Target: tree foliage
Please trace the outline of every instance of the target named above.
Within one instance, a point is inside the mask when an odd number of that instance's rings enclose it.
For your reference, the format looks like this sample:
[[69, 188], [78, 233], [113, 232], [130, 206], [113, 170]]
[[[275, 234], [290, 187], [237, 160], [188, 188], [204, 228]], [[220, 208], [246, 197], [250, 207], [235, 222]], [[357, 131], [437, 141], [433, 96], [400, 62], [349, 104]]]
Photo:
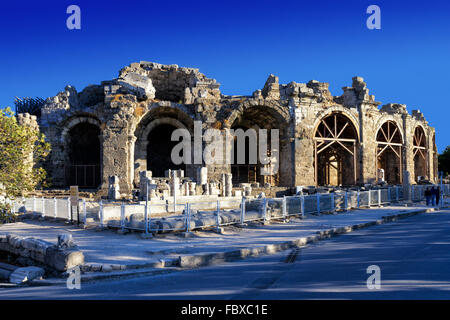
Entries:
[[450, 146], [447, 146], [443, 153], [438, 156], [438, 170], [443, 172], [444, 174], [444, 176], [446, 176], [450, 174]]
[[8, 198], [13, 198], [23, 195], [39, 186], [45, 186], [46, 171], [39, 165], [50, 152], [50, 145], [45, 140], [44, 135], [32, 127], [19, 125], [16, 118], [10, 108], [0, 109], [0, 183], [1, 191]]

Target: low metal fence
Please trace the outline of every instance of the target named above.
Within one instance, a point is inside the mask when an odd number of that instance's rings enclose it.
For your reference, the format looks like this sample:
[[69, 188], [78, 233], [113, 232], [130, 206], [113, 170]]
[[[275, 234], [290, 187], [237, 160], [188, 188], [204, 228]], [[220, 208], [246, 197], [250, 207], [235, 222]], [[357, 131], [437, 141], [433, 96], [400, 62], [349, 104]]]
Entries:
[[[257, 221], [283, 220], [293, 216], [304, 216], [308, 214], [317, 214], [341, 212], [357, 208], [368, 208], [397, 202], [406, 199], [402, 186], [394, 186], [375, 190], [361, 191], [352, 190], [348, 191], [338, 191], [331, 193], [318, 193], [310, 195], [285, 196], [281, 198], [265, 198], [219, 199], [212, 201], [203, 201], [179, 203], [155, 203], [150, 200], [143, 203], [104, 204], [102, 200], [98, 202], [79, 200], [77, 206], [72, 207], [69, 198], [24, 198], [12, 200], [2, 200], [10, 203], [13, 212], [31, 213], [36, 216], [96, 225], [102, 227], [111, 227], [126, 230], [137, 230], [147, 233], [160, 233], [174, 231], [188, 231], [204, 228], [219, 228], [226, 225], [239, 224], [243, 225], [248, 222]], [[430, 185], [415, 185], [410, 189], [412, 201], [421, 201], [425, 199], [425, 191]], [[153, 217], [151, 212], [162, 212], [161, 206], [167, 212], [169, 207], [174, 208], [175, 214], [164, 217]], [[441, 185], [441, 205], [444, 198], [450, 196], [450, 185]]]

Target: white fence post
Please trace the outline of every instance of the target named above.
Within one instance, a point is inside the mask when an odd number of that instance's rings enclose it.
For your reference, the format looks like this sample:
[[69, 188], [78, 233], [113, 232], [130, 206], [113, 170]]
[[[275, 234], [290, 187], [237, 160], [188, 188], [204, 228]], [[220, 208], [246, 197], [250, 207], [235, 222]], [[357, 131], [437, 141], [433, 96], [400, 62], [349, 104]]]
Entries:
[[357, 208], [360, 208], [360, 192], [358, 189], [357, 194]]
[[[177, 179], [173, 178], [173, 194], [174, 192], [173, 197], [173, 203], [174, 215], [176, 212], [176, 204], [177, 198], [176, 194], [177, 188], [179, 186], [175, 186], [175, 180]], [[147, 199], [148, 197], [148, 181], [147, 183]], [[173, 174], [175, 174], [174, 172]]]
[[122, 202], [121, 207], [121, 221], [120, 225], [122, 233], [124, 231], [125, 221], [125, 206]]
[[70, 198], [67, 198], [67, 218], [69, 222], [71, 219], [71, 207]]
[[[220, 227], [220, 202], [221, 201], [217, 200], [216, 207], [216, 225], [218, 231]], [[241, 207], [241, 214], [240, 221], [241, 219], [241, 224], [243, 223], [242, 210], [243, 210]]]
[[242, 197], [241, 204], [241, 211], [240, 222], [242, 226], [245, 222], [245, 199], [246, 198]]
[[190, 205], [188, 202], [186, 205], [186, 232], [190, 232]]
[[[145, 204], [144, 221], [145, 226], [144, 227], [144, 231], [146, 235], [148, 232], [148, 222], [149, 204], [148, 200], [149, 196], [149, 182], [147, 178], [146, 187]], [[174, 207], [175, 209], [175, 206]]]
[[152, 214], [151, 205], [151, 200], [148, 207], [147, 217], [147, 221], [146, 224], [147, 228], [147, 232], [151, 232], [151, 212]]
[[87, 216], [86, 203], [85, 199], [83, 199], [83, 223], [86, 227], [87, 220]]
[[320, 208], [321, 210], [320, 205], [320, 193], [317, 192], [316, 194], [317, 208], [317, 213], [320, 214]]
[[304, 195], [302, 195], [300, 196], [301, 204], [301, 214], [303, 218], [305, 215], [305, 208]]
[[56, 220], [57, 216], [57, 200], [55, 196], [53, 200], [54, 208], [54, 217]]
[[103, 204], [102, 200], [100, 200], [99, 205], [100, 225], [101, 228], [105, 227], [104, 226], [103, 221], [104, 223], [103, 217], [104, 219], [103, 214]]
[[263, 200], [263, 213], [264, 223], [266, 223], [267, 219], [267, 198], [264, 197]]
[[334, 214], [335, 210], [335, 195], [333, 191], [331, 194], [331, 210]]
[[348, 209], [348, 193], [346, 190], [345, 194], [344, 203], [344, 211], [347, 211]]

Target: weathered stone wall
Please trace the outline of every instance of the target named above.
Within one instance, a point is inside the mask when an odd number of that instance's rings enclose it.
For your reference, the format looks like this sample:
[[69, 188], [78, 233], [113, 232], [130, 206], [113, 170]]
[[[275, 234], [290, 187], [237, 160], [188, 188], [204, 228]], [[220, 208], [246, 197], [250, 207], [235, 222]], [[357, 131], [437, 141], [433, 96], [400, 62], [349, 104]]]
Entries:
[[[356, 133], [356, 179], [358, 184], [375, 182], [377, 166], [376, 138], [379, 128], [388, 120], [395, 122], [402, 135], [403, 142], [402, 167], [414, 176], [413, 135], [416, 127], [421, 126], [426, 134], [427, 157], [427, 175], [434, 182], [436, 178], [436, 151], [434, 141], [434, 128], [429, 127], [422, 114], [418, 110], [409, 115], [404, 104], [387, 104], [379, 109], [380, 103], [375, 101], [375, 97], [369, 94], [366, 83], [359, 77], [353, 78], [352, 87], [344, 87], [342, 96], [332, 96], [328, 89], [328, 83], [317, 82], [280, 84], [277, 76], [270, 75], [262, 90], [257, 90], [250, 96], [228, 96], [221, 94], [216, 80], [208, 78], [196, 69], [146, 62], [134, 63], [120, 70], [118, 78], [87, 87], [79, 93], [70, 85], [62, 92], [46, 100], [39, 123], [41, 130], [52, 145], [52, 152], [47, 163], [47, 169], [55, 187], [67, 186], [67, 166], [70, 161], [68, 143], [72, 128], [81, 123], [89, 123], [100, 128], [101, 162], [101, 189], [107, 189], [108, 176], [119, 176], [121, 193], [130, 194], [131, 190], [139, 186], [139, 171], [147, 171], [147, 160], [148, 134], [158, 125], [166, 123], [178, 128], [189, 129], [194, 146], [194, 121], [202, 121], [202, 132], [209, 128], [220, 129], [226, 136], [226, 131], [240, 125], [261, 129], [280, 129], [280, 159], [278, 175], [266, 181], [278, 181], [278, 186], [315, 185], [315, 160], [314, 139], [317, 128], [322, 119], [337, 112], [348, 118]], [[219, 183], [222, 174], [231, 172], [230, 164], [209, 164], [208, 169], [208, 179]], [[195, 181], [197, 169], [205, 165], [199, 163], [185, 166], [186, 175]], [[208, 145], [201, 142], [202, 150]], [[351, 164], [347, 158], [345, 165]]]
[[16, 255], [24, 259], [30, 260], [30, 264], [36, 264], [51, 269], [59, 271], [66, 271], [76, 266], [81, 266], [84, 262], [84, 254], [78, 248], [58, 248], [55, 244], [39, 239], [28, 237], [29, 238], [7, 234], [0, 234], [0, 251], [2, 251]]

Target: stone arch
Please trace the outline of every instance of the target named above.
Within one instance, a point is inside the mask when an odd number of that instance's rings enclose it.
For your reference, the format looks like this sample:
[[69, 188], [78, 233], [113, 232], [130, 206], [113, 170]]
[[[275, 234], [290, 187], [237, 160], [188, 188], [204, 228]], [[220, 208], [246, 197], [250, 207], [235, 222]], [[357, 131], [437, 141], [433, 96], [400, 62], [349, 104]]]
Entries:
[[[178, 108], [159, 106], [149, 110], [136, 127], [134, 135], [136, 139], [134, 150], [134, 181], [137, 186], [140, 171], [152, 170], [152, 164], [157, 162], [150, 159], [154, 153], [158, 148], [162, 148], [160, 152], [161, 156], [167, 157], [172, 148], [173, 144], [179, 143], [170, 141], [171, 132], [176, 129], [185, 129], [189, 131], [191, 135], [191, 140], [193, 137], [193, 127], [194, 123], [192, 118], [183, 111]], [[161, 175], [165, 170], [170, 169], [188, 168], [188, 166], [178, 166], [171, 163], [170, 158], [165, 161], [159, 159], [156, 171], [153, 167], [153, 176]], [[160, 142], [165, 144], [164, 147], [159, 144], [159, 139], [148, 140], [158, 129], [162, 135]], [[150, 143], [155, 143], [153, 150]]]
[[403, 126], [394, 116], [390, 115], [384, 115], [379, 118], [375, 127], [375, 132], [377, 135], [380, 129], [386, 122], [390, 121], [394, 123], [398, 127], [402, 142], [403, 145], [405, 143], [405, 139], [404, 135]]
[[312, 133], [311, 131], [311, 136], [314, 137], [318, 127], [323, 119], [334, 113], [340, 113], [347, 117], [352, 123], [354, 128], [356, 129], [357, 138], [358, 142], [360, 141], [359, 128], [360, 128], [358, 119], [346, 108], [338, 105], [337, 105], [330, 107], [323, 111], [318, 114], [314, 123]]
[[66, 142], [68, 132], [71, 129], [75, 126], [81, 123], [87, 123], [98, 126], [100, 129], [101, 127], [101, 123], [96, 117], [92, 116], [85, 115], [82, 115], [78, 116], [74, 116], [66, 120], [63, 125], [63, 129], [61, 135], [61, 142]]
[[81, 188], [90, 189], [96, 189], [101, 185], [102, 173], [102, 134], [101, 123], [97, 118], [90, 116], [83, 115], [69, 118], [65, 122], [61, 136], [61, 140], [64, 146], [64, 154], [65, 186], [76, 185]]
[[413, 153], [414, 171], [414, 181], [419, 182], [419, 177], [422, 177], [422, 179], [429, 179], [428, 175], [428, 141], [426, 132], [424, 128], [421, 124], [417, 124], [414, 129], [413, 142], [413, 150], [412, 148]]
[[403, 153], [404, 139], [401, 127], [395, 119], [390, 117], [383, 117], [383, 122], [379, 121], [375, 132], [376, 150], [376, 157], [375, 161], [377, 168], [377, 181], [383, 180], [390, 184], [401, 184], [403, 180]]
[[315, 181], [317, 186], [322, 185], [352, 185], [357, 183], [358, 161], [359, 155], [357, 151], [359, 148], [359, 141], [358, 130], [354, 120], [349, 117], [347, 112], [343, 113], [341, 108], [334, 108], [333, 110], [324, 112], [322, 117], [317, 120], [314, 129], [313, 139], [314, 141], [314, 163]]
[[[267, 129], [268, 139], [268, 151], [278, 153], [278, 159], [274, 159], [269, 165], [263, 165], [257, 155], [257, 163], [253, 163], [249, 162], [250, 146], [249, 138], [245, 138], [245, 163], [237, 163], [234, 161], [230, 168], [233, 175], [233, 182], [235, 185], [241, 183], [257, 183], [264, 184], [268, 183], [274, 186], [288, 186], [292, 184], [293, 174], [293, 168], [291, 160], [291, 152], [290, 143], [288, 138], [290, 127], [290, 116], [287, 107], [275, 102], [263, 100], [247, 100], [238, 104], [228, 116], [224, 118], [224, 129], [241, 129], [245, 130], [252, 129], [256, 130], [257, 139], [259, 139], [260, 129]], [[271, 134], [276, 133], [270, 129], [279, 129], [279, 141], [278, 145], [279, 149], [275, 149], [276, 145], [271, 146]], [[234, 146], [233, 150], [237, 150], [237, 137], [234, 137]], [[259, 156], [258, 143], [252, 151], [257, 150]], [[274, 171], [270, 171], [264, 170], [270, 168]], [[236, 153], [234, 157], [236, 161]]]
[[258, 108], [265, 109], [281, 124], [288, 126], [291, 120], [291, 119], [288, 107], [284, 106], [276, 101], [269, 101], [260, 99], [256, 100], [250, 99], [252, 100], [246, 100], [240, 103], [236, 106], [233, 109], [228, 115], [224, 117], [224, 127], [227, 128], [231, 128], [231, 127], [238, 117], [244, 114], [245, 111], [251, 108]]

